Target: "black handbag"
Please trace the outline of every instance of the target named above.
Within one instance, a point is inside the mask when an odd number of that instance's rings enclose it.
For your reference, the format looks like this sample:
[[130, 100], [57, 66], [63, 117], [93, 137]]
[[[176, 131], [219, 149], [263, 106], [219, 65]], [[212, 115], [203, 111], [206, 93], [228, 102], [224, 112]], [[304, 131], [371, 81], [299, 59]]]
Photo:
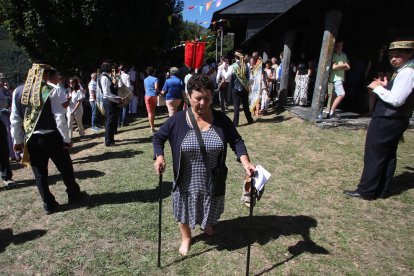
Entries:
[[223, 159], [224, 154], [220, 155], [222, 156], [218, 165], [214, 168], [209, 168], [208, 157], [205, 145], [201, 135], [200, 129], [199, 129], [193, 113], [190, 107], [188, 110], [189, 116], [199, 144], [202, 155], [203, 161], [206, 167], [208, 174], [210, 190], [210, 195], [214, 197], [224, 196], [225, 194], [227, 174], [228, 174], [228, 169], [224, 163], [224, 157]]

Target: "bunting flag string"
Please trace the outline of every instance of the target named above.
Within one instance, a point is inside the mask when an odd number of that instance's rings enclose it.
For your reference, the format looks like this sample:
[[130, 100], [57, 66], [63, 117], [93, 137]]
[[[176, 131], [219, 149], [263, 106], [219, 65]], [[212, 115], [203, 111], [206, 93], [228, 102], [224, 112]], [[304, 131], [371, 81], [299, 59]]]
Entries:
[[[171, 27], [172, 20], [172, 16], [177, 16], [184, 13], [186, 11], [195, 10], [193, 9], [198, 9], [201, 17], [202, 12], [204, 7], [206, 12], [210, 9], [213, 2], [216, 2], [215, 6], [218, 8], [222, 3], [223, 0], [211, 0], [203, 4], [194, 6], [189, 6], [183, 9], [183, 11], [168, 16], [167, 18], [170, 25]], [[208, 24], [208, 22], [202, 22], [202, 24]], [[212, 24], [213, 24], [213, 22], [209, 22]], [[225, 21], [224, 19], [223, 21]], [[220, 20], [219, 22], [221, 22]]]
[[206, 3], [206, 12], [209, 10], [213, 1], [210, 1]]

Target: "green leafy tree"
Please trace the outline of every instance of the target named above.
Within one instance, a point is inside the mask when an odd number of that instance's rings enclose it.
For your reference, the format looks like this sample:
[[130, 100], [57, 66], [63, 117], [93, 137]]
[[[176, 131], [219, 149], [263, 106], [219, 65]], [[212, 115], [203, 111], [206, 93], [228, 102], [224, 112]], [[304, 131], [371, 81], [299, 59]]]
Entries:
[[28, 57], [26, 53], [12, 42], [8, 34], [4, 29], [0, 27], [0, 72], [4, 73], [10, 85], [14, 88], [19, 84], [24, 82], [27, 72], [31, 65]]
[[[95, 70], [103, 59], [110, 59], [116, 61], [122, 61], [140, 66], [163, 60], [167, 49], [180, 41], [177, 35], [182, 27], [182, 18], [180, 14], [184, 4], [182, 0], [168, 0], [134, 1], [90, 0], [73, 0], [69, 1], [57, 0], [0, 0], [0, 24], [5, 27], [17, 44], [23, 47], [31, 58], [45, 60], [62, 71], [86, 73]], [[179, 14], [174, 16], [171, 26], [168, 21], [168, 17], [173, 14]]]
[[[207, 35], [207, 40], [209, 43], [206, 48], [205, 59], [205, 60], [210, 59], [216, 60], [216, 36], [217, 38], [217, 58], [220, 59], [220, 37], [218, 33], [211, 31], [209, 31]], [[223, 56], [227, 56], [233, 50], [234, 46], [234, 35], [232, 34], [227, 34], [223, 36]]]

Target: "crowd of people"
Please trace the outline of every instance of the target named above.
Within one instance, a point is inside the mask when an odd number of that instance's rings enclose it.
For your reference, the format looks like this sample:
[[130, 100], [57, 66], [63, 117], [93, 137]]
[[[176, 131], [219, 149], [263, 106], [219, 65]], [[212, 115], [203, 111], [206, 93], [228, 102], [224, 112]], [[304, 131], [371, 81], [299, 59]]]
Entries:
[[[155, 168], [156, 174], [162, 174], [165, 170], [164, 144], [168, 140], [171, 147], [174, 178], [172, 195], [174, 216], [178, 223], [181, 235], [180, 254], [187, 255], [191, 244], [191, 230], [199, 224], [208, 236], [214, 234], [214, 227], [223, 212], [227, 172], [226, 162], [227, 144], [233, 150], [248, 176], [252, 176], [256, 169], [250, 160], [244, 141], [238, 132], [240, 108], [241, 104], [248, 124], [254, 123], [252, 111], [256, 117], [267, 112], [270, 102], [278, 100], [278, 82], [281, 78], [282, 64], [275, 57], [265, 61], [257, 52], [247, 55], [238, 49], [233, 56], [223, 57], [218, 64], [210, 60], [200, 69], [170, 67], [166, 73], [158, 73], [150, 65], [142, 75], [124, 64], [116, 66], [110, 61], [103, 61], [97, 73], [93, 72], [86, 90], [78, 77], [72, 77], [66, 86], [66, 78], [50, 65], [36, 62], [29, 71], [26, 82], [12, 91], [4, 78], [0, 78], [0, 100], [1, 116], [0, 125], [1, 169], [3, 182], [9, 186], [15, 185], [9, 163], [13, 159], [31, 165], [45, 213], [51, 214], [59, 210], [59, 204], [49, 189], [48, 178], [48, 160], [52, 160], [62, 177], [68, 196], [68, 204], [76, 204], [89, 196], [77, 184], [69, 151], [73, 145], [74, 122], [76, 123], [79, 137], [85, 136], [84, 117], [85, 98], [89, 97], [91, 117], [87, 118], [93, 131], [100, 131], [98, 124], [98, 110], [105, 116], [104, 145], [110, 148], [116, 144], [115, 136], [119, 127], [127, 126], [130, 121], [129, 115], [136, 113], [141, 100], [147, 112], [150, 133], [153, 137]], [[345, 191], [345, 195], [366, 199], [386, 198], [391, 194], [391, 181], [395, 171], [398, 142], [408, 125], [414, 106], [414, 41], [397, 41], [390, 44], [388, 55], [391, 65], [395, 70], [391, 78], [375, 78], [368, 86], [376, 96], [373, 117], [368, 130], [364, 161], [364, 168], [358, 188], [353, 191]], [[336, 94], [336, 99], [329, 98], [328, 116], [335, 116], [334, 112], [344, 95], [344, 72], [350, 68], [347, 57], [342, 51], [342, 43], [338, 42], [335, 47], [330, 82], [331, 95]], [[298, 63], [294, 96], [294, 102], [304, 106], [307, 102], [307, 87], [313, 70], [303, 61]], [[154, 124], [157, 105], [167, 107], [169, 117], [157, 131]], [[224, 115], [233, 104], [233, 120]], [[220, 111], [212, 108], [216, 104]]]

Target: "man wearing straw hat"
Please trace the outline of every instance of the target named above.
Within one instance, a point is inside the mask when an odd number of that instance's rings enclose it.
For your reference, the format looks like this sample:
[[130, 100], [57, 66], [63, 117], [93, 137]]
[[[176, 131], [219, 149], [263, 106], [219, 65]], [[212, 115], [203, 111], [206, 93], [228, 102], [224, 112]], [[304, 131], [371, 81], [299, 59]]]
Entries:
[[58, 77], [56, 70], [45, 64], [33, 64], [29, 72], [24, 86], [20, 86], [14, 91], [11, 118], [11, 122], [12, 134], [14, 142], [14, 150], [17, 152], [23, 152], [23, 158], [22, 163], [31, 166], [35, 177], [37, 187], [43, 202], [43, 207], [46, 214], [52, 214], [58, 210], [59, 204], [49, 189], [48, 178], [48, 160], [52, 160], [61, 174], [65, 185], [68, 196], [68, 204], [73, 204], [78, 202], [87, 196], [86, 192], [81, 192], [78, 184], [76, 183], [71, 159], [69, 153], [72, 143], [69, 137], [69, 132], [63, 106], [64, 106], [67, 100], [65, 94], [57, 87]]
[[389, 82], [385, 76], [384, 79], [374, 79], [368, 87], [375, 93], [377, 101], [374, 110], [373, 117], [369, 126], [366, 139], [364, 158], [364, 167], [359, 185], [355, 191], [344, 191], [345, 195], [369, 200], [379, 198], [386, 198], [391, 195], [391, 183], [396, 167], [397, 158], [396, 153], [400, 138], [408, 126], [414, 107], [414, 40], [398, 40], [390, 44], [388, 56], [391, 64], [395, 71]]

